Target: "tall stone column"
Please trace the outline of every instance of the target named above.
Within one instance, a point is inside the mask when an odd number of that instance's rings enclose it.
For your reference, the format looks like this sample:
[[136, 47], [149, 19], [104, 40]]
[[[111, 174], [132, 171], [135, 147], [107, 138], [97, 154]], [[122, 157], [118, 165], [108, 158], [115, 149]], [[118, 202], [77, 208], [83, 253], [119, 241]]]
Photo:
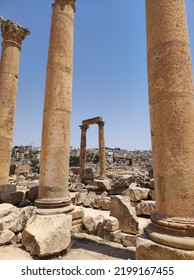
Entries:
[[89, 126], [85, 125], [82, 125], [80, 126], [81, 130], [81, 136], [80, 153], [80, 176], [83, 176], [84, 174], [86, 159], [86, 133]]
[[70, 130], [71, 122], [72, 100], [72, 76], [73, 54], [73, 39], [75, 4], [75, 0], [55, 0], [55, 4], [52, 4], [52, 18], [50, 34], [50, 39], [48, 55], [46, 83], [44, 107], [42, 136], [41, 153], [40, 178], [38, 199], [36, 200], [35, 205], [40, 209], [50, 209], [61, 208], [57, 211], [66, 212], [71, 211], [70, 198], [68, 192], [69, 164], [70, 144]]
[[100, 173], [100, 177], [102, 178], [106, 178], [106, 152], [105, 147], [104, 130], [104, 121], [100, 121], [99, 123], [98, 121], [99, 131], [99, 161]]
[[16, 99], [18, 80], [21, 45], [26, 36], [30, 34], [29, 30], [9, 20], [3, 20], [3, 18], [0, 18], [1, 26], [1, 30], [3, 39], [2, 46], [2, 52], [0, 66], [0, 192], [3, 191], [4, 193], [8, 181], [10, 165], [12, 146], [13, 133], [14, 129], [14, 125], [16, 106]]
[[137, 243], [137, 259], [194, 259], [194, 91], [190, 50], [184, 0], [146, 0], [147, 33], [148, 69], [149, 98], [153, 163], [156, 197], [156, 210], [151, 216], [151, 223], [147, 226], [146, 231], [148, 235], [148, 239], [139, 239]]

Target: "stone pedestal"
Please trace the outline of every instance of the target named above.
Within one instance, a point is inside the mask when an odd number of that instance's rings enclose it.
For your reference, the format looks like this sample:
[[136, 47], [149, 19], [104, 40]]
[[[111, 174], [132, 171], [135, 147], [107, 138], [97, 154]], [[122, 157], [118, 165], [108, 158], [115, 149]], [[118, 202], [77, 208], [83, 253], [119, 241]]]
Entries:
[[[141, 252], [150, 259], [155, 257], [154, 250], [159, 250], [165, 246], [165, 250], [161, 249], [163, 254], [158, 254], [159, 259], [168, 258], [167, 250], [172, 252], [169, 258], [174, 259], [178, 258], [193, 259], [194, 243], [194, 174], [193, 170], [194, 162], [194, 95], [191, 60], [187, 26], [184, 2], [183, 0], [146, 0], [147, 32], [148, 70], [149, 94], [150, 113], [152, 144], [153, 165], [156, 201], [156, 210], [151, 216], [152, 223], [146, 228], [147, 235], [152, 242], [148, 242], [145, 238], [145, 244], [141, 239], [141, 246], [145, 248], [140, 250], [137, 244], [137, 259], [143, 259]], [[181, 251], [177, 256], [177, 250]], [[181, 253], [185, 250], [185, 254]]]
[[56, 211], [62, 211], [67, 212], [72, 210], [70, 203], [70, 198], [68, 192], [69, 164], [70, 144], [70, 130], [71, 122], [72, 100], [72, 76], [73, 54], [73, 34], [74, 24], [75, 0], [55, 0], [55, 2], [52, 6], [53, 10], [50, 34], [50, 39], [48, 57], [46, 83], [43, 120], [42, 140], [41, 151], [40, 181], [38, 198], [35, 202], [35, 205], [40, 209], [54, 209], [59, 208], [61, 209]]
[[8, 182], [10, 165], [14, 124], [16, 105], [16, 98], [18, 81], [20, 56], [21, 46], [22, 42], [26, 36], [30, 34], [29, 30], [9, 20], [3, 20], [3, 18], [0, 18], [1, 26], [1, 30], [3, 39], [2, 46], [2, 50], [0, 66], [0, 186], [4, 186], [9, 185]]

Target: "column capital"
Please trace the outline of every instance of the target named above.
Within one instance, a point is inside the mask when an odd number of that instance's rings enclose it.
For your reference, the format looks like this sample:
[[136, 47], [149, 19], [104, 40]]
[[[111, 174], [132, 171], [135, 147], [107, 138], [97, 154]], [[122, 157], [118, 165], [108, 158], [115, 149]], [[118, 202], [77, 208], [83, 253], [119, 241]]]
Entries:
[[1, 16], [0, 18], [1, 26], [1, 30], [4, 43], [6, 41], [11, 41], [18, 44], [20, 47], [22, 43], [22, 42], [28, 34], [29, 35], [30, 35], [30, 31], [26, 28], [24, 28], [18, 24], [13, 22], [9, 20], [4, 20]]
[[88, 125], [80, 125], [80, 127], [82, 131], [86, 131], [89, 127]]
[[75, 4], [76, 0], [55, 0], [55, 3], [53, 3], [59, 5], [60, 10], [62, 10], [63, 11], [65, 7], [65, 6], [70, 5], [75, 13], [76, 7], [75, 9]]
[[105, 123], [104, 121], [98, 121], [97, 123], [99, 127], [103, 128]]

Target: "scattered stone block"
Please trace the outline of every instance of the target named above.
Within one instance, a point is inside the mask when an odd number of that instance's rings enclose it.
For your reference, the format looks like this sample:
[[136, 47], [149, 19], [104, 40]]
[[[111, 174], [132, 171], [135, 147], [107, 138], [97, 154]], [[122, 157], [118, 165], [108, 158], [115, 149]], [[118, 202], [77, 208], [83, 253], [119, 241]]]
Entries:
[[49, 215], [47, 216], [37, 215], [30, 220], [25, 228], [22, 233], [22, 243], [26, 250], [32, 255], [40, 257], [44, 257], [54, 255], [63, 251], [69, 246], [71, 237], [72, 218], [70, 215], [62, 214], [57, 214], [55, 215]]
[[113, 188], [125, 188], [130, 187], [128, 186], [132, 183], [133, 177], [132, 175], [125, 175], [121, 176], [119, 179], [118, 177], [118, 181], [113, 185]]
[[86, 197], [83, 203], [84, 206], [86, 207], [90, 207], [91, 208], [92, 207], [92, 203], [93, 203], [96, 197], [96, 196], [95, 192], [89, 192]]
[[155, 211], [156, 207], [156, 202], [151, 200], [146, 200], [148, 201], [141, 201], [141, 202], [137, 204], [136, 209], [136, 214], [139, 215], [149, 215], [149, 216]]
[[111, 197], [111, 201], [110, 216], [116, 217], [118, 219], [119, 223], [119, 227], [121, 230], [122, 231], [126, 233], [138, 234], [139, 232], [139, 226], [138, 219], [135, 212], [133, 207], [131, 206], [130, 201], [128, 198], [124, 197], [117, 195], [119, 196], [113, 196]]
[[93, 207], [91, 208], [97, 209], [101, 209], [102, 207], [102, 200], [101, 196], [96, 196], [94, 200], [91, 205]]
[[103, 199], [102, 197], [101, 204], [101, 208], [102, 210], [106, 210], [109, 211], [110, 209], [111, 201], [110, 197], [104, 197]]
[[71, 183], [69, 187], [68, 186], [69, 191], [74, 192], [81, 192], [82, 190], [85, 186], [85, 185], [80, 182], [76, 183]]
[[[5, 230], [3, 229], [8, 229], [15, 233], [17, 233], [23, 230], [26, 225], [28, 220], [36, 213], [36, 208], [32, 206], [25, 207], [23, 208], [18, 208], [13, 206], [11, 207], [7, 206], [10, 204], [0, 204], [0, 214], [1, 212], [0, 219], [0, 231]], [[6, 211], [6, 207], [7, 209], [7, 214]], [[2, 213], [1, 211], [2, 208]]]
[[130, 186], [126, 191], [122, 193], [122, 195], [130, 197], [130, 200], [133, 201], [138, 201], [148, 199], [149, 193], [149, 189], [138, 187], [134, 187]]
[[103, 234], [103, 238], [111, 242], [115, 242], [120, 244], [121, 242], [121, 237], [122, 235], [121, 230], [117, 230], [113, 232], [111, 232], [104, 230], [102, 236]]
[[95, 179], [94, 181], [98, 189], [101, 190], [107, 191], [111, 189], [111, 187], [110, 180], [106, 179], [102, 180], [103, 179]]
[[77, 224], [79, 225], [73, 225], [71, 229], [71, 235], [73, 235], [77, 233], [79, 233], [83, 231], [83, 228], [81, 224]]
[[103, 222], [102, 228], [104, 228], [102, 229], [109, 232], [113, 232], [119, 229], [119, 221], [114, 217], [108, 217], [110, 218], [105, 218]]
[[84, 214], [83, 209], [82, 207], [75, 207], [74, 210], [69, 213], [69, 215], [73, 216], [72, 217], [72, 221], [75, 220], [79, 219], [83, 219]]
[[80, 167], [70, 167], [70, 171], [72, 174], [79, 175], [80, 173]]
[[95, 234], [97, 229], [98, 229], [98, 230], [102, 228], [103, 220], [104, 220], [102, 216], [100, 215], [96, 216], [92, 216], [88, 215], [83, 218], [83, 224], [85, 228], [87, 233], [91, 234]]
[[12, 231], [6, 229], [0, 232], [0, 245], [2, 245], [11, 244], [13, 239], [14, 239], [15, 235]]
[[39, 180], [34, 180], [32, 181], [28, 181], [26, 184], [28, 189], [30, 189], [34, 187], [38, 187], [39, 185]]
[[0, 203], [9, 203], [15, 205], [19, 205], [22, 201], [24, 197], [24, 192], [22, 191], [14, 191], [16, 192], [12, 192], [0, 193]]
[[136, 240], [137, 236], [135, 235], [130, 234], [122, 233], [121, 242], [124, 247], [135, 247], [136, 245]]
[[114, 188], [116, 189], [112, 188], [109, 192], [110, 197], [112, 195], [121, 195], [126, 189], [127, 188], [129, 187], [120, 187], [118, 188]]
[[88, 192], [87, 190], [83, 189], [81, 192], [77, 193], [76, 192], [75, 199], [75, 203], [76, 205], [80, 205], [83, 204], [86, 199]]
[[7, 203], [4, 203], [0, 204], [0, 219], [4, 217], [4, 216], [8, 216], [9, 215], [16, 209], [17, 209], [16, 207], [11, 204]]
[[129, 186], [131, 188], [138, 187], [138, 184], [136, 182], [132, 182]]
[[94, 179], [96, 176], [96, 172], [91, 168], [86, 168], [84, 171], [84, 176], [83, 174], [82, 180], [94, 180]]
[[34, 187], [30, 187], [30, 188], [26, 194], [26, 199], [32, 202], [38, 197], [38, 191], [39, 187], [37, 186], [32, 186]]
[[15, 192], [16, 190], [16, 185], [14, 184], [7, 184], [5, 185], [0, 185], [0, 192], [2, 193], [6, 193]]

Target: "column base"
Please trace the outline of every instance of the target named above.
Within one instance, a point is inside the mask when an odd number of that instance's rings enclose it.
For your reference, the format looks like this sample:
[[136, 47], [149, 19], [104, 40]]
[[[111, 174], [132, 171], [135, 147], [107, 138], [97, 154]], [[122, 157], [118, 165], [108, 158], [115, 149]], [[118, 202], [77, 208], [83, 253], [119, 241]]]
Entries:
[[150, 239], [155, 242], [171, 247], [179, 249], [188, 250], [194, 250], [194, 220], [193, 218], [171, 217], [163, 214], [157, 211], [155, 211], [155, 212], [151, 214], [151, 219], [152, 223], [149, 224], [145, 229]]
[[180, 230], [164, 228], [160, 226], [153, 224], [155, 223], [150, 223], [145, 229], [146, 232], [151, 240], [157, 243], [174, 248], [182, 250], [194, 250], [194, 236], [190, 236], [186, 235], [182, 232]]
[[36, 199], [34, 204], [37, 208], [37, 213], [43, 215], [49, 215], [63, 213], [67, 213], [73, 211], [74, 207], [70, 202], [71, 202], [70, 196], [65, 199]]
[[73, 211], [74, 210], [74, 206], [72, 204], [70, 205], [65, 207], [57, 208], [49, 209], [45, 209], [37, 208], [37, 214], [42, 215], [48, 215], [63, 214], [69, 213]]
[[137, 238], [136, 253], [136, 260], [194, 260], [194, 250], [185, 250], [174, 248], [160, 244], [155, 242], [150, 239], [147, 233], [144, 233]]

